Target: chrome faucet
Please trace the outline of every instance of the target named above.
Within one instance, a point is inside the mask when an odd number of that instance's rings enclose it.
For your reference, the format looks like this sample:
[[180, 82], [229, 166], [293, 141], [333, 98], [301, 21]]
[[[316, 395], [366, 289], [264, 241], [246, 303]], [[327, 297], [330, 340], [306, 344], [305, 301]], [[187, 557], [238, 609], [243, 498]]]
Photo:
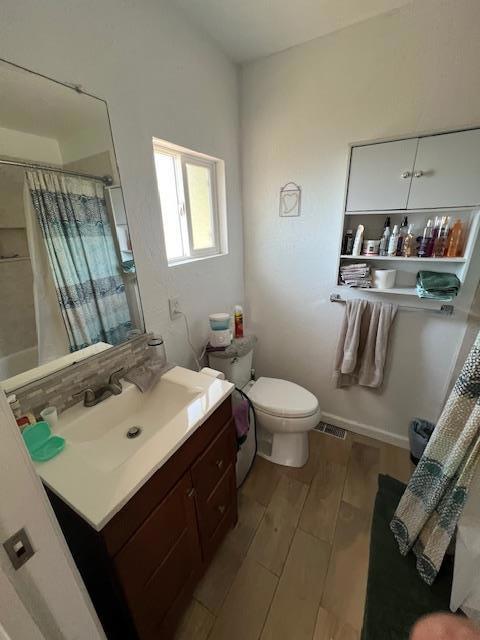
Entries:
[[87, 388], [78, 393], [72, 395], [75, 396], [83, 396], [83, 403], [85, 407], [92, 407], [96, 405], [112, 395], [119, 395], [122, 391], [122, 385], [120, 381], [120, 378], [124, 371], [123, 368], [110, 375], [108, 383], [95, 388]]

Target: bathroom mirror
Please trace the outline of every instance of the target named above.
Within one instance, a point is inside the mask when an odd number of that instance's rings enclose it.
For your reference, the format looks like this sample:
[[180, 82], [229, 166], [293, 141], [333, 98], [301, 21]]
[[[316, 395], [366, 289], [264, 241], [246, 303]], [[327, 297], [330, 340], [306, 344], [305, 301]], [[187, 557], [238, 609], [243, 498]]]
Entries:
[[112, 348], [144, 330], [133, 255], [124, 201], [105, 101], [84, 93], [80, 87], [71, 87], [0, 60], [0, 301], [0, 379], [5, 390], [9, 391], [102, 350]]

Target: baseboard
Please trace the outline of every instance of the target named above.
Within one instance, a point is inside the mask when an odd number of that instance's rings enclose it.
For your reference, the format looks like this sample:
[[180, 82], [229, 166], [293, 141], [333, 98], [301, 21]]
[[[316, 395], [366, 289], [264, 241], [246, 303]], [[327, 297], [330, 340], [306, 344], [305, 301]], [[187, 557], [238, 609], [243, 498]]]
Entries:
[[322, 421], [341, 427], [349, 431], [400, 447], [405, 449], [409, 449], [409, 442], [407, 437], [394, 434], [378, 428], [351, 420], [345, 419], [336, 415], [328, 413], [322, 413]]

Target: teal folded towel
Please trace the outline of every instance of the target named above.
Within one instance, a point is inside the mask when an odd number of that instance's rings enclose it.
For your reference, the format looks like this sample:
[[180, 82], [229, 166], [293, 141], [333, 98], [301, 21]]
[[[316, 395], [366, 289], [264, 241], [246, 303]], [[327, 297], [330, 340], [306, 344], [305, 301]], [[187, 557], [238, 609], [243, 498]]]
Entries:
[[417, 294], [420, 298], [432, 299], [442, 301], [450, 301], [458, 294], [461, 284], [456, 274], [430, 271], [420, 271], [417, 275], [417, 282], [416, 286]]

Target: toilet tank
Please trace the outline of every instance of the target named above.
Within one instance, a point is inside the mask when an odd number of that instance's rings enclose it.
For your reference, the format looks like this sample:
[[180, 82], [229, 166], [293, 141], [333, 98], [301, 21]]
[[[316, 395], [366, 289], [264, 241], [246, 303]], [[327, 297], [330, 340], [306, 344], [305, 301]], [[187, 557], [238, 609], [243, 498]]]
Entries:
[[208, 354], [209, 367], [215, 369], [224, 373], [226, 378], [236, 386], [241, 389], [250, 381], [253, 358], [253, 350], [256, 340], [255, 336], [249, 336], [247, 337], [234, 340], [230, 346], [224, 352], [212, 352]]

